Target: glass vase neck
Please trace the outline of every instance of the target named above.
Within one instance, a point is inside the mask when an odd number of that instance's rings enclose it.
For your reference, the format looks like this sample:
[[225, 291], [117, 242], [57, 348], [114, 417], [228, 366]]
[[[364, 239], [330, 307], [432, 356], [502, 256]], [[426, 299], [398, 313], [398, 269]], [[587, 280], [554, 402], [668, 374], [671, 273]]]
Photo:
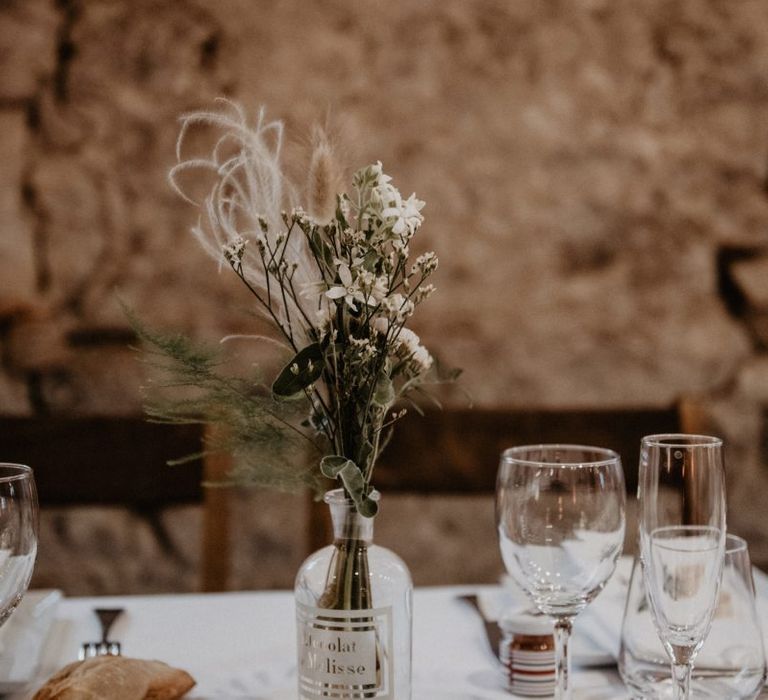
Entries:
[[[351, 540], [360, 541], [367, 544], [372, 542], [374, 517], [365, 517], [358, 513], [354, 503], [345, 493], [343, 489], [334, 489], [324, 494], [324, 501], [329, 505], [335, 542]], [[380, 497], [379, 492], [373, 491], [370, 495], [371, 499], [378, 501]]]

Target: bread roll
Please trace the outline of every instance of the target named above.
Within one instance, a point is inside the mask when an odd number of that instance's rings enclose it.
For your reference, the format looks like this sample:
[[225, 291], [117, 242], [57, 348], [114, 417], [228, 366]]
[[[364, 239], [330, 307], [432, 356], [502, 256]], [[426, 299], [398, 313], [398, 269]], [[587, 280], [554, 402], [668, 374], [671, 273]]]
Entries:
[[34, 695], [34, 700], [176, 700], [188, 692], [195, 684], [194, 679], [185, 671], [173, 668], [162, 662], [135, 659], [113, 656], [101, 656], [70, 664], [60, 670]]

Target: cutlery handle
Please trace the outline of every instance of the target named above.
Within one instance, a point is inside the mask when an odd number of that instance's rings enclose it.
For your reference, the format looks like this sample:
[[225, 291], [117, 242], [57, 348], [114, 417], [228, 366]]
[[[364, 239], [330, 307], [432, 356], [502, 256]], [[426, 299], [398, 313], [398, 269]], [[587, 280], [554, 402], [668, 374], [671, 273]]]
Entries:
[[123, 608], [97, 608], [94, 611], [98, 618], [101, 626], [102, 636], [102, 643], [107, 643], [109, 632], [114, 622], [123, 612]]

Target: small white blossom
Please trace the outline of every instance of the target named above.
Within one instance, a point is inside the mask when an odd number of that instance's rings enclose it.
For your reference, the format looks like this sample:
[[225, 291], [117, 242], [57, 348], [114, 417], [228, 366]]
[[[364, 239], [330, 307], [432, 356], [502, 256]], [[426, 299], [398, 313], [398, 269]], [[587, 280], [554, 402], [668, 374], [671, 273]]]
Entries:
[[342, 231], [342, 241], [347, 245], [354, 246], [358, 246], [365, 242], [365, 232], [354, 230], [350, 228], [347, 228]]
[[383, 167], [381, 161], [376, 162], [357, 171], [353, 177], [353, 183], [357, 189], [363, 189], [367, 187], [375, 187], [381, 184], [385, 184], [391, 181], [391, 177], [383, 173]]
[[423, 345], [420, 345], [413, 351], [411, 359], [414, 364], [419, 368], [419, 371], [426, 371], [430, 369], [433, 363], [433, 359], [429, 352]]
[[373, 273], [366, 270], [361, 270], [357, 279], [359, 285], [365, 296], [366, 303], [370, 306], [380, 303], [386, 295], [388, 290], [388, 281], [386, 277], [381, 276], [377, 276]]
[[421, 345], [419, 336], [408, 328], [401, 329], [396, 342], [398, 352], [412, 362], [419, 373], [427, 370], [433, 365], [433, 359], [425, 347]]
[[393, 241], [393, 247], [401, 259], [406, 260], [409, 254], [409, 246], [403, 241], [399, 239]]
[[421, 287], [415, 292], [414, 297], [414, 303], [417, 304], [421, 303], [432, 295], [436, 289], [434, 285], [429, 284]]
[[402, 328], [397, 337], [397, 347], [404, 346], [409, 353], [413, 352], [420, 344], [420, 337], [414, 332], [407, 328]]
[[338, 268], [338, 273], [341, 284], [332, 287], [325, 292], [326, 297], [334, 300], [343, 298], [347, 305], [353, 310], [357, 310], [356, 302], [365, 303], [365, 298], [360, 289], [358, 284], [353, 279], [351, 271], [347, 264], [341, 263]]
[[356, 348], [356, 353], [358, 358], [364, 361], [371, 360], [377, 353], [377, 349], [368, 338], [359, 338], [351, 337], [350, 340], [351, 345]]
[[412, 314], [414, 309], [414, 303], [399, 293], [395, 293], [385, 298], [382, 302], [382, 306], [386, 309], [389, 314], [390, 319], [399, 321], [403, 320]]
[[399, 192], [395, 189], [391, 188], [390, 200], [389, 204], [381, 213], [382, 217], [391, 227], [393, 233], [399, 236], [411, 236], [423, 221], [423, 217], [420, 212], [426, 203], [417, 199], [413, 193], [407, 200], [403, 201]]
[[300, 224], [307, 224], [312, 222], [309, 217], [302, 207], [295, 207], [291, 212], [291, 216], [292, 220]]
[[223, 245], [223, 252], [226, 259], [231, 263], [237, 263], [241, 262], [244, 254], [247, 241], [241, 235], [236, 235], [228, 244]]
[[416, 260], [411, 269], [411, 274], [420, 274], [425, 277], [426, 277], [433, 273], [438, 267], [438, 258], [434, 252], [428, 252], [419, 256]]

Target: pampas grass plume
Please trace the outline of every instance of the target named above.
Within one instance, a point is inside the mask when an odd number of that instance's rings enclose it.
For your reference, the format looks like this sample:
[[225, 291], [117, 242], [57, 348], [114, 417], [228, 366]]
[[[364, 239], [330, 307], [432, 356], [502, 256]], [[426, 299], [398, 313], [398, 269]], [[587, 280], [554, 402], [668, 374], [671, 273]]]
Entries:
[[333, 218], [336, 206], [336, 193], [342, 190], [342, 174], [336, 156], [336, 149], [328, 132], [325, 128], [315, 125], [312, 135], [312, 152], [308, 170], [307, 187], [307, 195], [308, 213], [317, 221], [321, 223], [327, 223]]

